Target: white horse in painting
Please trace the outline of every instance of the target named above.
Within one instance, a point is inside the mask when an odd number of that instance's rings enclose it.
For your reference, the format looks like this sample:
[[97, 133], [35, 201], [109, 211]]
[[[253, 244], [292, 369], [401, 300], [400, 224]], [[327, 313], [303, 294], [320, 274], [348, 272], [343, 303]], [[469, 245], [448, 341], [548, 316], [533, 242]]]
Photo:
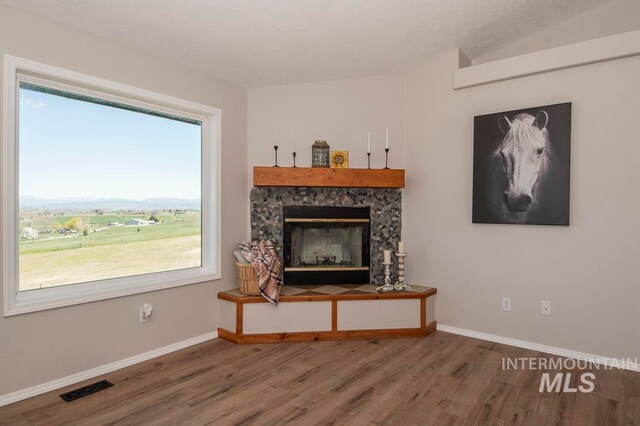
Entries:
[[492, 156], [496, 166], [501, 164], [503, 175], [501, 181], [506, 177], [506, 186], [494, 186], [493, 192], [494, 198], [493, 202], [505, 222], [516, 223], [527, 223], [527, 213], [536, 203], [536, 193], [538, 185], [549, 165], [550, 153], [549, 134], [546, 127], [548, 122], [548, 115], [544, 110], [540, 110], [535, 117], [526, 113], [517, 114], [512, 120], [503, 115], [499, 119], [499, 125], [504, 136], [502, 141]]

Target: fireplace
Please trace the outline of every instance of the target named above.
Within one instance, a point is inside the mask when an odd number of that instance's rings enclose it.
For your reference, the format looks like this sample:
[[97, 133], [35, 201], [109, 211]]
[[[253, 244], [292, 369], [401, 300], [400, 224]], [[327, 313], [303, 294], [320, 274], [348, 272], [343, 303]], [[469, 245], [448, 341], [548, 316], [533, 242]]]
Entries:
[[[314, 208], [339, 206], [347, 212], [352, 208], [359, 209], [364, 208], [370, 213], [363, 215], [369, 219], [369, 237], [365, 242], [369, 244], [369, 255], [362, 258], [369, 259], [369, 283], [381, 286], [384, 282], [383, 250], [392, 248], [400, 239], [401, 231], [402, 193], [400, 189], [368, 188], [299, 187], [254, 187], [251, 191], [250, 205], [251, 215], [251, 240], [272, 241], [281, 259], [285, 259], [284, 240], [284, 211], [286, 206], [302, 206]], [[396, 281], [396, 272], [392, 267], [391, 274], [392, 283]], [[291, 214], [291, 219], [297, 216]], [[296, 271], [289, 271], [287, 275]]]
[[283, 206], [284, 283], [288, 285], [319, 284], [366, 284], [370, 282], [370, 207], [293, 206]]

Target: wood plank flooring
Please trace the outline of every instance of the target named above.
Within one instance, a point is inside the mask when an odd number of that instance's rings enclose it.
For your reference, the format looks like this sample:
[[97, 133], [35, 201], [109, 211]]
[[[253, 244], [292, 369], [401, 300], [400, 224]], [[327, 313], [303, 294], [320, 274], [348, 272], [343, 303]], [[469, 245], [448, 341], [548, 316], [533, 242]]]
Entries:
[[237, 345], [217, 339], [99, 377], [112, 381], [114, 387], [70, 403], [60, 400], [59, 394], [96, 380], [89, 381], [0, 408], [0, 425], [236, 425], [245, 424], [268, 425], [292, 424], [389, 425], [523, 424], [534, 425], [640, 425], [640, 373], [621, 370], [594, 369], [596, 389], [591, 393], [538, 393], [542, 371], [526, 370], [502, 370], [502, 357], [556, 357], [531, 351], [436, 331], [426, 338], [416, 339], [291, 343], [264, 345]]

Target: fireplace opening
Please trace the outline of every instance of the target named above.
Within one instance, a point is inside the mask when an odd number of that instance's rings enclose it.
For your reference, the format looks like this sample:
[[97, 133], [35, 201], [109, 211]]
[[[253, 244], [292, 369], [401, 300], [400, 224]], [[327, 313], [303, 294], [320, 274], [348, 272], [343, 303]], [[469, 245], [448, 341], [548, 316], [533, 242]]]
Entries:
[[284, 283], [289, 285], [312, 284], [369, 284], [370, 240], [370, 207], [287, 206], [283, 206], [284, 218]]

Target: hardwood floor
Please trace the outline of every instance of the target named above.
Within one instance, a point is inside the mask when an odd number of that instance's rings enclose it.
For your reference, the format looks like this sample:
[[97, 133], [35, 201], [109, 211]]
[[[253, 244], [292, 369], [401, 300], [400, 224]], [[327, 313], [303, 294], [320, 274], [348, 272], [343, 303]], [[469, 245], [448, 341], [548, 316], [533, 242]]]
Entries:
[[[425, 338], [359, 341], [313, 342], [262, 345], [237, 345], [217, 339], [99, 377], [110, 381], [116, 386], [68, 404], [59, 398], [59, 394], [96, 380], [89, 381], [0, 408], [0, 425], [49, 425], [164, 424], [168, 425], [287, 424], [340, 424], [359, 425], [374, 424], [427, 425], [438, 424], [625, 425], [640, 424], [640, 373], [621, 370], [595, 369], [595, 390], [591, 393], [538, 393], [542, 371], [528, 370], [502, 370], [502, 357], [556, 357], [531, 351], [440, 332], [436, 332]], [[577, 373], [571, 383], [578, 384]]]

